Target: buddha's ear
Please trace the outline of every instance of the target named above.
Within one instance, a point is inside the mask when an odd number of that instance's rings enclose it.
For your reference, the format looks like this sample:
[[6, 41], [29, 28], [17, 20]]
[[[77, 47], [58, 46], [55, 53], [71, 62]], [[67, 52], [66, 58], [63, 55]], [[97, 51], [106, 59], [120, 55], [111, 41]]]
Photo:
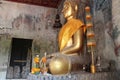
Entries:
[[77, 13], [78, 10], [78, 6], [76, 4], [75, 6], [75, 10]]

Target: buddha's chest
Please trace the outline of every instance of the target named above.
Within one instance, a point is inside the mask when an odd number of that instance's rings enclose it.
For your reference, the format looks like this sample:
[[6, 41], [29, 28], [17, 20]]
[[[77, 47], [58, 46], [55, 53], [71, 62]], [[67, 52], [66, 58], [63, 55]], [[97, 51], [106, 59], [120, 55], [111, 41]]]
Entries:
[[72, 45], [73, 44], [73, 40], [74, 39], [70, 38], [67, 43], [66, 47], [68, 47]]

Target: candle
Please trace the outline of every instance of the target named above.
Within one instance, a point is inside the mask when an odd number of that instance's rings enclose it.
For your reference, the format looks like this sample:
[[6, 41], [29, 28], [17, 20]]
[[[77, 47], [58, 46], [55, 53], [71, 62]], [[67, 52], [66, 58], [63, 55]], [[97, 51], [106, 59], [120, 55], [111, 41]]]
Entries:
[[86, 19], [89, 20], [92, 18], [91, 15], [86, 15]]
[[94, 37], [96, 35], [92, 32], [87, 32], [87, 37]]
[[88, 5], [86, 8], [85, 6], [85, 11], [88, 12], [90, 12], [90, 7]]

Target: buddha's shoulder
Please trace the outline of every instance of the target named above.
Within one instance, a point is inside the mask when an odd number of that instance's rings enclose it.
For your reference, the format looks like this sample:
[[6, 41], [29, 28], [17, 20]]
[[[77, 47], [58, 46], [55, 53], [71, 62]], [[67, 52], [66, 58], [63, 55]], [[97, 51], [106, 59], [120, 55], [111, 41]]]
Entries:
[[69, 26], [78, 25], [82, 25], [84, 23], [79, 19], [72, 19], [68, 21], [67, 22], [64, 26]]
[[73, 19], [69, 21], [72, 22], [76, 22], [74, 23], [83, 22], [79, 19]]

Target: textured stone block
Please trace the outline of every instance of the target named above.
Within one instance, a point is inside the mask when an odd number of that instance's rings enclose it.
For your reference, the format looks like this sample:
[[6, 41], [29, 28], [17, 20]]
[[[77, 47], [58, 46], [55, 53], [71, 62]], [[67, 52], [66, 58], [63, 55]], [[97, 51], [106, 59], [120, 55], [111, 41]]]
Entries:
[[7, 72], [6, 78], [11, 79], [13, 78], [13, 67], [8, 67]]

